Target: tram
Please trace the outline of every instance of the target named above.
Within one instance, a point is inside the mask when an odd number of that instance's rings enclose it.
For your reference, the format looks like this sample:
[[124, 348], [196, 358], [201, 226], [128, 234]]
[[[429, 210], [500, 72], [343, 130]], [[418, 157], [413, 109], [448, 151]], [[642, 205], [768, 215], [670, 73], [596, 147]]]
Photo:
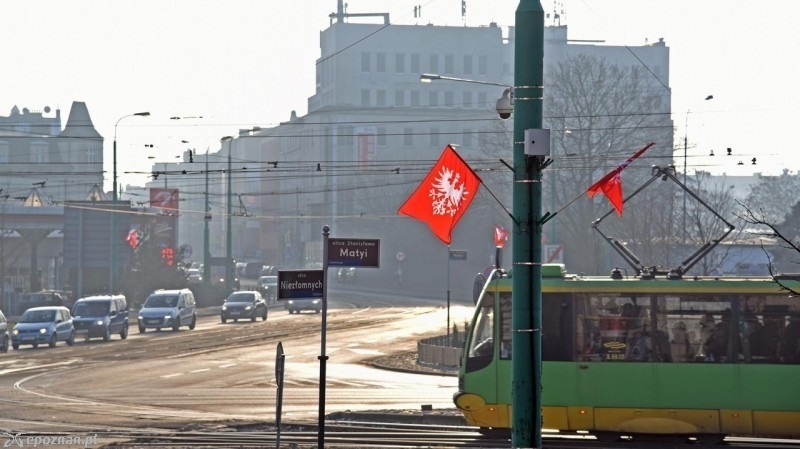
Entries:
[[[542, 268], [542, 428], [566, 432], [588, 432], [603, 440], [657, 436], [684, 437], [705, 442], [720, 442], [726, 436], [800, 437], [800, 297], [793, 297], [772, 278], [682, 277], [622, 276], [618, 269], [610, 277], [590, 277], [568, 274], [563, 264], [545, 264]], [[477, 300], [460, 365], [458, 390], [452, 398], [469, 423], [487, 433], [509, 430], [512, 420], [512, 354], [512, 320], [512, 274], [498, 270], [486, 281]], [[796, 277], [780, 280], [793, 291], [800, 291], [800, 281]]]

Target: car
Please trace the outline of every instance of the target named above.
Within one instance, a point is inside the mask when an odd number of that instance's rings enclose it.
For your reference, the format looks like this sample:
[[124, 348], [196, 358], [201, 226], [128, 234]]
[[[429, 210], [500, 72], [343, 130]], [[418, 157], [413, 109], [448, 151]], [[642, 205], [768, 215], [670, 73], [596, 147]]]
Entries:
[[257, 291], [235, 291], [228, 296], [221, 307], [220, 316], [222, 323], [226, 323], [227, 319], [233, 319], [235, 323], [239, 318], [248, 318], [252, 321], [256, 321], [257, 317], [261, 317], [263, 321], [266, 321], [268, 316], [268, 310], [266, 302], [262, 295]]
[[304, 310], [312, 310], [317, 313], [321, 313], [322, 304], [320, 298], [310, 298], [306, 299], [290, 299], [285, 301], [285, 309], [289, 311], [290, 314], [294, 313], [298, 313]]
[[188, 284], [197, 284], [202, 283], [203, 279], [201, 270], [197, 268], [190, 268], [186, 270], [186, 278]]
[[10, 335], [8, 331], [8, 323], [6, 318], [2, 311], [0, 311], [0, 353], [4, 353], [8, 352], [9, 347], [10, 343]]
[[19, 318], [11, 333], [11, 343], [14, 350], [18, 349], [21, 344], [31, 344], [35, 349], [40, 344], [47, 344], [51, 347], [55, 347], [58, 341], [64, 341], [71, 347], [75, 342], [75, 331], [71, 314], [68, 308], [61, 306], [46, 306], [27, 309]]
[[356, 279], [356, 271], [355, 267], [341, 267], [337, 272], [337, 279], [339, 283], [346, 284], [350, 284], [355, 283]]
[[170, 328], [174, 331], [178, 331], [181, 326], [187, 326], [192, 331], [196, 325], [196, 305], [194, 295], [190, 289], [179, 289], [167, 290], [163, 289], [157, 290], [150, 294], [138, 313], [138, 331], [143, 334], [148, 328], [154, 328], [158, 330], [162, 328]]
[[19, 297], [14, 307], [8, 312], [13, 316], [21, 316], [27, 309], [35, 307], [54, 306], [66, 306], [62, 293], [58, 291], [46, 290], [41, 291], [22, 293]]
[[268, 303], [274, 303], [277, 299], [278, 281], [278, 277], [275, 275], [268, 275], [259, 277], [258, 288], [259, 292], [264, 296]]
[[122, 295], [98, 295], [78, 299], [73, 306], [72, 311], [73, 321], [77, 337], [82, 337], [87, 341], [93, 338], [101, 338], [106, 342], [110, 340], [112, 335], [118, 334], [122, 340], [127, 338], [129, 327], [129, 317], [126, 297]]

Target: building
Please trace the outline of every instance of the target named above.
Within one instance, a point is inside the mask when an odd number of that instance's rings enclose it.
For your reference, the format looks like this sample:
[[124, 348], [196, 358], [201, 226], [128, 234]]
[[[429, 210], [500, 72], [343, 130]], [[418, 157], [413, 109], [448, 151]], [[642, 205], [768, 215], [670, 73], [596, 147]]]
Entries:
[[[316, 62], [317, 91], [308, 99], [308, 113], [302, 117], [292, 112], [287, 121], [273, 128], [245, 130], [209, 158], [219, 163], [210, 172], [217, 180], [206, 190], [211, 197], [212, 256], [224, 251], [224, 222], [226, 197], [233, 198], [233, 255], [236, 260], [255, 259], [288, 268], [315, 266], [322, 262], [322, 225], [332, 226], [332, 236], [380, 238], [382, 242], [382, 268], [359, 278], [388, 283], [399, 268], [410, 278], [442, 286], [448, 250], [426, 230], [425, 225], [397, 215], [396, 211], [447, 144], [454, 144], [474, 169], [481, 170], [485, 187], [498, 193], [500, 201], [510, 205], [510, 174], [498, 160], [511, 160], [510, 123], [498, 118], [494, 105], [507, 86], [513, 85], [514, 28], [504, 29], [493, 23], [478, 27], [458, 27], [427, 25], [393, 25], [387, 28], [388, 14], [355, 14], [361, 19], [372, 17], [375, 23], [350, 23], [340, 4], [339, 10], [331, 16], [331, 25], [320, 33], [320, 55]], [[669, 86], [669, 50], [663, 40], [651, 45], [618, 47], [568, 41], [566, 26], [546, 27], [545, 68], [579, 53], [630, 66], [646, 63], [657, 77], [651, 82]], [[448, 267], [454, 279], [468, 278], [493, 263], [494, 247], [491, 237], [495, 223], [509, 219], [502, 205], [485, 194], [471, 208], [454, 232], [454, 245], [469, 250], [469, 262]], [[671, 156], [672, 129], [669, 92], [664, 90], [659, 108], [663, 141]], [[233, 161], [249, 161], [231, 168], [232, 184], [230, 195], [225, 194], [225, 177], [219, 173], [230, 148]], [[423, 72], [478, 82], [419, 82]], [[190, 219], [191, 225], [182, 220], [181, 235], [196, 242], [198, 220]], [[186, 183], [196, 187], [203, 182], [199, 177], [189, 177]], [[201, 197], [195, 196], [193, 211], [202, 211]], [[177, 171], [186, 166], [185, 161], [174, 166]], [[196, 154], [194, 168], [202, 157]]]

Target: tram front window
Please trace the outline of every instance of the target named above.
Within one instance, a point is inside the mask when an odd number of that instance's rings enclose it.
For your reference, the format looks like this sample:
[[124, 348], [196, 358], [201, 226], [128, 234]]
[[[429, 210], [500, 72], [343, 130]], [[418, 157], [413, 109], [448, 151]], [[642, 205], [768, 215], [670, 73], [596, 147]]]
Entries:
[[475, 322], [474, 329], [468, 350], [468, 358], [491, 358], [493, 354], [494, 344], [493, 338], [494, 334], [494, 319], [493, 304], [491, 300], [485, 301]]

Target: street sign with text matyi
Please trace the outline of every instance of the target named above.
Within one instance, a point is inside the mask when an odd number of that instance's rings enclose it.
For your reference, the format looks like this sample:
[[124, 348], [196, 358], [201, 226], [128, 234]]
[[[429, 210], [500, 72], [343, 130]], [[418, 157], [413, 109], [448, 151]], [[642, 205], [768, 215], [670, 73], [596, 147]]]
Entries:
[[328, 238], [328, 266], [365, 267], [380, 268], [380, 239], [375, 239]]

